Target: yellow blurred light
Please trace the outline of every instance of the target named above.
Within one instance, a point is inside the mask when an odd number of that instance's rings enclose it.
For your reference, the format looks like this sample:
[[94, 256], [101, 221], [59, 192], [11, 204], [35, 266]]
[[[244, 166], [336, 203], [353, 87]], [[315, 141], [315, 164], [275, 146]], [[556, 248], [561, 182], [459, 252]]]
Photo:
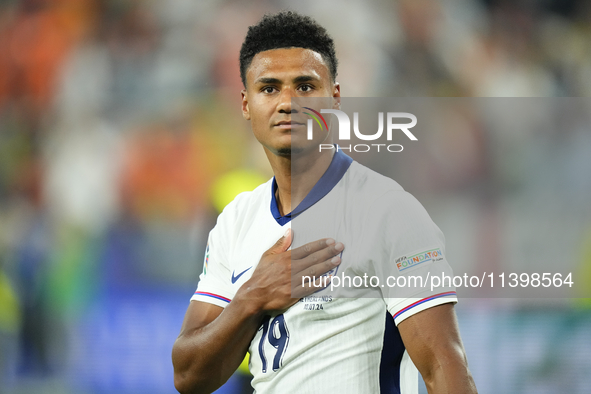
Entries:
[[249, 366], [250, 353], [247, 353], [244, 358], [237, 371], [240, 373], [250, 375]]
[[4, 273], [0, 272], [0, 331], [12, 332], [16, 332], [20, 323], [20, 309], [18, 299], [10, 284], [8, 279]]
[[215, 209], [219, 212], [239, 194], [246, 191], [251, 191], [261, 184], [267, 181], [266, 177], [260, 173], [255, 171], [241, 169], [232, 171], [223, 175], [214, 182], [211, 191], [212, 201]]

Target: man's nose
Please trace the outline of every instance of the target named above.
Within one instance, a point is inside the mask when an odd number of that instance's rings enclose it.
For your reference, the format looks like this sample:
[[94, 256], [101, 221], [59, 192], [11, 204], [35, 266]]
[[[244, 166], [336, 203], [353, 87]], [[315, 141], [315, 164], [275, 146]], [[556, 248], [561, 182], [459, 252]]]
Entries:
[[279, 97], [278, 110], [279, 112], [284, 113], [291, 114], [293, 110], [292, 107], [292, 97], [294, 97], [295, 92], [290, 88], [284, 88], [281, 92]]

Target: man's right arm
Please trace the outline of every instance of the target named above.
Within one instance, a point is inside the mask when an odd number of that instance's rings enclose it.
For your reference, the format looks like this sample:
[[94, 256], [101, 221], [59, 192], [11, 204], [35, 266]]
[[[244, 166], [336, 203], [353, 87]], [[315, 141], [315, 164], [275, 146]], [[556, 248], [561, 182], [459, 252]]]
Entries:
[[340, 263], [339, 255], [344, 246], [330, 239], [319, 240], [293, 250], [288, 250], [291, 243], [290, 231], [263, 255], [251, 278], [240, 288], [233, 299], [225, 308], [198, 301], [192, 301], [186, 313], [181, 332], [174, 345], [172, 354], [175, 386], [180, 393], [211, 393], [225, 383], [243, 360], [252, 339], [258, 330], [265, 315], [284, 311], [297, 302], [298, 299], [317, 290], [311, 287], [306, 288], [302, 287], [302, 276], [317, 277], [332, 269]]
[[172, 356], [175, 373], [174, 382], [176, 389], [181, 393], [211, 393], [224, 384], [227, 380], [238, 367], [247, 352], [248, 347], [262, 320], [262, 313], [253, 309], [251, 303], [236, 297], [225, 309], [215, 305], [197, 301], [191, 301], [185, 316], [181, 332], [174, 345]]

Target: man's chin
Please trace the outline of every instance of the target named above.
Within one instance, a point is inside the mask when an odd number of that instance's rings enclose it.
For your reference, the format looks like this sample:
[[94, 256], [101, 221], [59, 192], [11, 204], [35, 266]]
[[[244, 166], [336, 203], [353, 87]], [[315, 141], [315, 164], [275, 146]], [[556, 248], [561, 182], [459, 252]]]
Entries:
[[275, 150], [275, 154], [278, 156], [285, 157], [291, 157], [292, 155], [296, 155], [301, 154], [305, 152], [305, 149], [302, 147], [286, 146], [288, 147], [282, 147]]

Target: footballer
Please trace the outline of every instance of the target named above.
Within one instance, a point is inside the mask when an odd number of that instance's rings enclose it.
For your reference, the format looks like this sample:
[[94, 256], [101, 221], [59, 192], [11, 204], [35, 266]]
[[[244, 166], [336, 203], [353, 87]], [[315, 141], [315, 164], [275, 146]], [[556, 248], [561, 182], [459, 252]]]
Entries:
[[[301, 109], [292, 105], [292, 98], [339, 98], [342, 90], [336, 79], [338, 65], [333, 41], [324, 28], [308, 17], [289, 11], [266, 16], [257, 24], [250, 27], [240, 52], [240, 70], [244, 88], [242, 92], [242, 112], [270, 162], [275, 177], [252, 191], [241, 194], [223, 210], [209, 235], [203, 271], [172, 352], [175, 386], [180, 393], [211, 393], [225, 383], [249, 352], [254, 393], [319, 393], [360, 394], [391, 393], [418, 394], [418, 372], [422, 375], [429, 393], [476, 393], [459, 333], [454, 308], [457, 299], [454, 288], [423, 289], [399, 297], [376, 288], [372, 297], [342, 297], [306, 285], [302, 278], [315, 278], [338, 271], [353, 275], [369, 270], [386, 275], [405, 275], [394, 262], [424, 252], [437, 257], [412, 268], [414, 273], [452, 273], [445, 257], [443, 236], [419, 202], [395, 182], [357, 163], [344, 153], [335, 149], [318, 151], [318, 143], [326, 136], [316, 133], [314, 139], [308, 140], [300, 116]], [[316, 218], [326, 214], [338, 219], [316, 222], [306, 232], [291, 223], [302, 218]]]

